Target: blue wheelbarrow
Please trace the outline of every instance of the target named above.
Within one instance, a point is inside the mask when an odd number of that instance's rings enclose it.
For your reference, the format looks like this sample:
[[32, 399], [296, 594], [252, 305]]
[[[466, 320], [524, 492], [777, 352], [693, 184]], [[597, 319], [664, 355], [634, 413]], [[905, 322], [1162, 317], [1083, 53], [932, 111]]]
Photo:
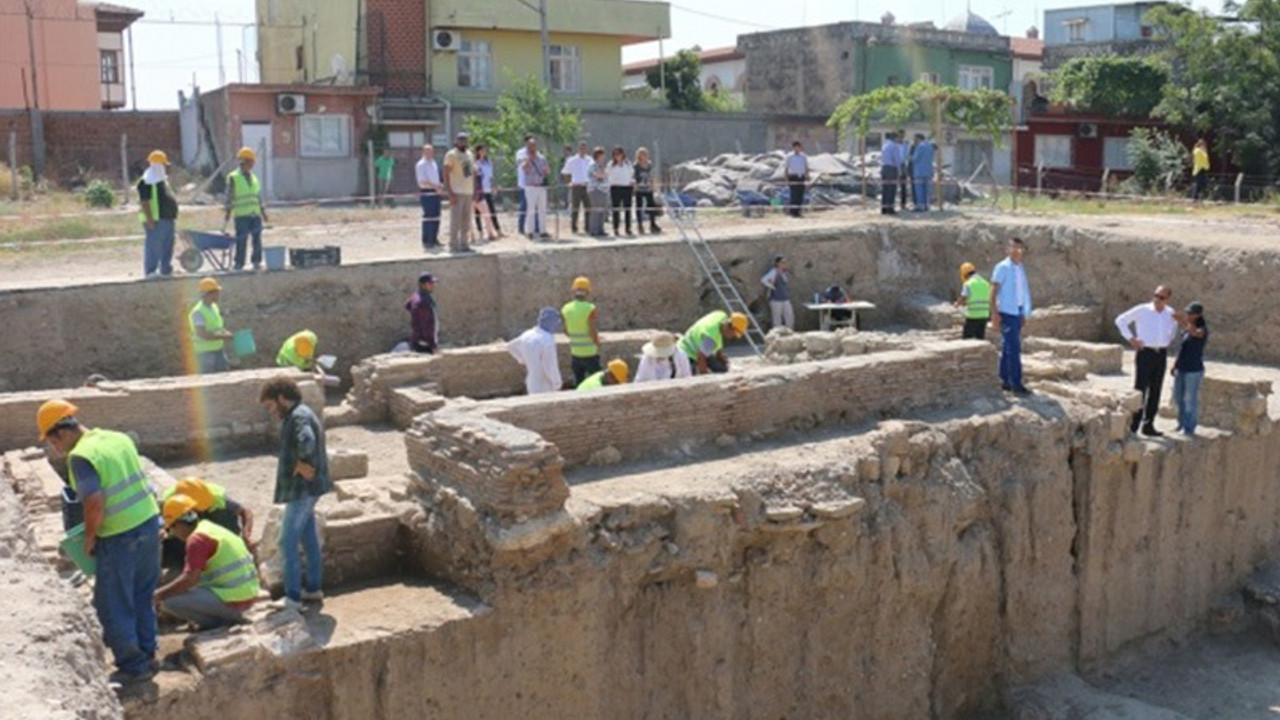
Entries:
[[181, 267], [188, 273], [197, 273], [206, 261], [216, 270], [225, 272], [232, 270], [235, 244], [234, 238], [226, 234], [205, 232], [190, 230], [184, 230], [180, 233], [186, 247], [179, 255], [178, 260]]

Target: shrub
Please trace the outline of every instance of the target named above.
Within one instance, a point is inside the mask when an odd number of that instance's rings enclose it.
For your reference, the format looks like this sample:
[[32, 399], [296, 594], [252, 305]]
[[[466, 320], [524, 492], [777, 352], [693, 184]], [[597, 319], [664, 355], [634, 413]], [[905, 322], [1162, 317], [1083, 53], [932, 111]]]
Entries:
[[88, 184], [85, 193], [85, 201], [90, 207], [101, 208], [112, 208], [115, 204], [116, 198], [114, 190], [110, 184], [102, 180], [94, 180]]

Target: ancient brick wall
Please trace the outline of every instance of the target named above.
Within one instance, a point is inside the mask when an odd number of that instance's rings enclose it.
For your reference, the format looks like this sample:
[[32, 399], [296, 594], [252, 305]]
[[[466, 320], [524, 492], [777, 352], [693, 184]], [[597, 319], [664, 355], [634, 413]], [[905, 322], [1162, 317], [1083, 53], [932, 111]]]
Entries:
[[[74, 183], [91, 177], [104, 179], [114, 183], [121, 177], [121, 136], [127, 136], [126, 157], [132, 173], [146, 168], [146, 154], [157, 148], [165, 151], [172, 160], [182, 158], [178, 111], [115, 112], [104, 111], [83, 112], [42, 112], [46, 150], [45, 176], [59, 184]], [[20, 111], [0, 111], [0, 161], [7, 162], [8, 135], [11, 130], [17, 133], [17, 161], [19, 166], [31, 166], [34, 160], [31, 142], [29, 115]]]

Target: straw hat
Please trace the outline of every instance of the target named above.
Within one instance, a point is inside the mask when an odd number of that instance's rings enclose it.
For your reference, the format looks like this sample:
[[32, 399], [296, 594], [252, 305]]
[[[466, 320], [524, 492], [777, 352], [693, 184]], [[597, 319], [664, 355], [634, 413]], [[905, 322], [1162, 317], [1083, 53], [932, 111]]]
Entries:
[[667, 359], [673, 356], [676, 350], [675, 339], [671, 333], [663, 331], [654, 335], [650, 342], [646, 343], [642, 349], [642, 353], [646, 356], [655, 359]]

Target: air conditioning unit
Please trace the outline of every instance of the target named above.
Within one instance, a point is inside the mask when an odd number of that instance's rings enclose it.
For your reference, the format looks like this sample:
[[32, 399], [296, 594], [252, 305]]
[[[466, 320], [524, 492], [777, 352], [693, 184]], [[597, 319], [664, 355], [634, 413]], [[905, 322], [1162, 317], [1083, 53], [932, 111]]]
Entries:
[[283, 115], [294, 115], [306, 113], [306, 95], [298, 93], [282, 93], [277, 96], [277, 113]]
[[1080, 123], [1078, 131], [1078, 135], [1082, 138], [1098, 138], [1098, 128], [1096, 123]]
[[454, 30], [435, 30], [432, 34], [432, 47], [434, 51], [455, 52], [458, 50], [462, 40], [461, 33]]

